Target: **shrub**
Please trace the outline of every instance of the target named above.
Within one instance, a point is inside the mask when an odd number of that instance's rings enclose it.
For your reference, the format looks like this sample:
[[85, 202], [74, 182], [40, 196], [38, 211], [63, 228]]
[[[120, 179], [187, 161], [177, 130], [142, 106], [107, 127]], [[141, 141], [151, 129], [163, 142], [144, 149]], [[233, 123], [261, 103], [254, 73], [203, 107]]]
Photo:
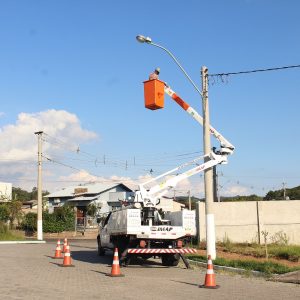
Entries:
[[288, 245], [289, 239], [289, 238], [286, 233], [282, 232], [284, 231], [278, 231], [280, 232], [276, 232], [274, 235], [273, 234], [270, 238], [272, 242], [273, 243], [277, 245]]
[[22, 225], [23, 230], [30, 231], [36, 231], [37, 229], [37, 214], [32, 212], [31, 212], [27, 214], [26, 214], [24, 218], [21, 227]]
[[97, 210], [97, 206], [93, 203], [90, 203], [87, 208], [87, 214], [92, 217], [95, 217], [96, 214], [98, 209]]
[[[43, 212], [43, 231], [46, 232], [53, 233], [65, 231], [70, 231], [74, 230], [75, 225], [75, 217], [74, 212], [72, 208], [68, 206], [58, 207], [51, 215], [48, 211]], [[36, 231], [37, 217], [37, 213], [28, 213], [25, 217], [23, 221], [22, 228], [25, 230]]]
[[9, 219], [9, 209], [6, 203], [2, 204], [0, 206], [0, 221], [4, 222], [4, 223], [8, 221]]
[[7, 225], [0, 221], [0, 234], [6, 234], [8, 232], [8, 228]]
[[222, 243], [225, 249], [225, 250], [230, 252], [231, 251], [233, 247], [233, 243], [232, 242], [226, 233], [225, 232], [225, 237], [224, 235]]

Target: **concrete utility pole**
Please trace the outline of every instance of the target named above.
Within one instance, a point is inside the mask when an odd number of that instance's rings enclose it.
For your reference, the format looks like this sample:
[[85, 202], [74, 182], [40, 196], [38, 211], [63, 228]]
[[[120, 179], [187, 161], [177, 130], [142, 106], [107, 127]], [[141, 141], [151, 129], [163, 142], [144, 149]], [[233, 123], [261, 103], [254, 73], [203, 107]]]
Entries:
[[[204, 171], [205, 200], [206, 226], [206, 234], [207, 252], [207, 256], [211, 255], [212, 260], [216, 258], [215, 232], [215, 226], [213, 210], [213, 202], [214, 198], [213, 185], [213, 172], [212, 168], [211, 168]], [[202, 79], [202, 96], [203, 118], [203, 139], [204, 155], [209, 155], [211, 151], [210, 130], [209, 110], [208, 95], [208, 71], [207, 67], [203, 66], [201, 71]], [[211, 158], [207, 157], [206, 156], [205, 161], [207, 161]]]
[[38, 204], [37, 223], [37, 239], [39, 240], [43, 240], [43, 235], [42, 216], [42, 210], [43, 206], [42, 199], [42, 137], [43, 131], [39, 131], [34, 133], [38, 136], [38, 181], [37, 185], [38, 197]]

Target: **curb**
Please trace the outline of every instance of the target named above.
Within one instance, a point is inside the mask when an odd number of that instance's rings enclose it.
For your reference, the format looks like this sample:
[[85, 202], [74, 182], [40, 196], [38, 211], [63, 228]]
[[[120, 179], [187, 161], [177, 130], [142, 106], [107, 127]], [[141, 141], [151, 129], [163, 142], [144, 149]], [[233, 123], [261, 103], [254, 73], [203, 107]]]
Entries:
[[0, 245], [11, 244], [44, 244], [47, 242], [43, 240], [44, 241], [39, 241], [33, 240], [31, 241], [0, 241]]
[[[239, 268], [227, 267], [228, 266], [213, 265], [214, 269], [217, 270], [221, 270], [237, 274], [250, 274], [256, 277], [265, 277], [267, 276], [263, 273], [259, 271], [247, 270]], [[206, 268], [208, 263], [196, 261], [188, 259], [186, 260], [192, 265], [194, 265]]]

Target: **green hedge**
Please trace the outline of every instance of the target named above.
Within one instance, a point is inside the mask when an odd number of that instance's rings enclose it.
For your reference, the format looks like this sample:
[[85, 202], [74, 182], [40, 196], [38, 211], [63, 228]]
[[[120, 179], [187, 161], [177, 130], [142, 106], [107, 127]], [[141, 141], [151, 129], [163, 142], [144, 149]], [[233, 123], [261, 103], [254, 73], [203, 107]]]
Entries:
[[[75, 217], [74, 212], [72, 207], [66, 206], [57, 208], [51, 215], [48, 211], [43, 211], [43, 232], [55, 233], [65, 231], [71, 231], [75, 230], [74, 223], [75, 225]], [[24, 218], [22, 225], [22, 229], [30, 231], [37, 231], [37, 213], [28, 213]]]

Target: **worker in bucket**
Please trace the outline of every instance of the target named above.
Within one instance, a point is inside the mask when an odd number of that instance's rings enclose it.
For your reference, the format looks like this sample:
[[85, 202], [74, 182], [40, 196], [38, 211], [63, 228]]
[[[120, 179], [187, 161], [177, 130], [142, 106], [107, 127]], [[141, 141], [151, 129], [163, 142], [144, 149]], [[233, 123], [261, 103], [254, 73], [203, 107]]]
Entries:
[[149, 80], [152, 80], [159, 79], [160, 68], [159, 67], [155, 69], [154, 72], [149, 75]]

